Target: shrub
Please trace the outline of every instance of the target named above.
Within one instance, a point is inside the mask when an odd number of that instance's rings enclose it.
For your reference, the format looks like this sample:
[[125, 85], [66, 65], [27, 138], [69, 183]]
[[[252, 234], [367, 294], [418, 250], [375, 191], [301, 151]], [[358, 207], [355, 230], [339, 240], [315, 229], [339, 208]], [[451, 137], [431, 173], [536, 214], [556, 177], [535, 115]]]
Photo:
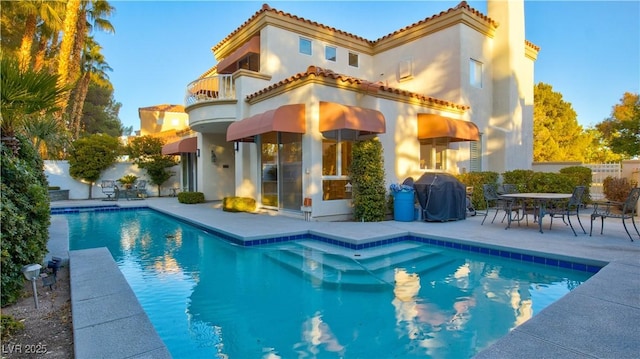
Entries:
[[180, 203], [189, 204], [205, 203], [204, 195], [202, 192], [182, 192], [178, 194], [178, 200]]
[[223, 211], [232, 212], [255, 212], [256, 208], [256, 203], [255, 199], [246, 197], [225, 197], [223, 200]]
[[592, 171], [590, 168], [582, 166], [570, 166], [572, 167], [561, 168], [560, 173], [570, 178], [572, 181], [573, 186], [585, 186], [585, 192], [583, 198], [583, 203], [591, 203], [590, 188], [592, 184]]
[[608, 176], [603, 182], [603, 192], [606, 198], [610, 201], [624, 202], [628, 196], [630, 192], [633, 187], [637, 186], [637, 182], [636, 184], [635, 181], [630, 181], [626, 178], [619, 178]]
[[382, 221], [386, 218], [387, 194], [386, 187], [384, 181], [384, 173], [382, 151], [382, 145], [376, 138], [357, 142], [353, 145], [353, 159], [350, 168], [350, 175], [353, 187], [353, 194], [354, 216], [356, 221]]
[[25, 265], [35, 263], [42, 263], [46, 250], [50, 220], [50, 203], [48, 193], [48, 185], [43, 169], [43, 163], [29, 140], [21, 138], [21, 147], [16, 155], [2, 143], [1, 147], [1, 200], [0, 237], [1, 259], [1, 303], [3, 307], [16, 301], [22, 292], [24, 280], [21, 269]]
[[498, 179], [499, 175], [497, 172], [486, 171], [484, 172], [471, 172], [464, 174], [460, 174], [456, 176], [458, 180], [468, 187], [472, 187], [474, 188], [472, 196], [472, 205], [474, 209], [486, 209], [486, 203], [484, 199], [483, 186], [485, 184], [497, 184]]
[[4, 341], [9, 338], [15, 333], [24, 329], [24, 325], [22, 322], [18, 321], [13, 317], [8, 315], [1, 315], [0, 327], [1, 335], [1, 339]]

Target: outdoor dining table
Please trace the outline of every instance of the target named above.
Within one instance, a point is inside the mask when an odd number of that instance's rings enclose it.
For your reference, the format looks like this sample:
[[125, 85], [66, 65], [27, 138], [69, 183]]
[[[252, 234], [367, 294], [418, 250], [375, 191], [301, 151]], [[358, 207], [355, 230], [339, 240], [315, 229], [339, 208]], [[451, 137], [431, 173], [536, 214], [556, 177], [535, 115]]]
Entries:
[[[524, 202], [529, 199], [534, 202], [534, 211], [538, 211], [536, 214], [540, 233], [543, 233], [542, 226], [542, 220], [545, 214], [548, 203], [555, 201], [572, 198], [572, 193], [510, 193], [508, 194], [501, 194], [500, 197], [507, 199], [513, 199], [509, 205], [508, 225], [505, 229], [509, 229], [513, 219], [511, 215], [513, 204], [519, 201]], [[523, 212], [525, 207], [523, 206]]]

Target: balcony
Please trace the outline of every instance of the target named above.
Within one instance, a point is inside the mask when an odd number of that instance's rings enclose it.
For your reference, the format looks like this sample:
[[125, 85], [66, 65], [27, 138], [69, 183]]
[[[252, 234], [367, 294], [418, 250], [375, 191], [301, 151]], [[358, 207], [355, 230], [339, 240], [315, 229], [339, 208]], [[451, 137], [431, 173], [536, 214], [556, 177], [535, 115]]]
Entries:
[[218, 75], [199, 79], [190, 83], [187, 87], [185, 98], [185, 109], [189, 117], [189, 125], [192, 130], [203, 133], [225, 133], [227, 128], [230, 123], [236, 120], [237, 112], [236, 83], [231, 74], [227, 75]]
[[226, 100], [236, 100], [235, 83], [231, 74], [227, 75], [220, 75], [208, 77], [196, 80], [192, 82], [187, 86], [184, 103], [186, 107], [200, 103], [213, 101]]

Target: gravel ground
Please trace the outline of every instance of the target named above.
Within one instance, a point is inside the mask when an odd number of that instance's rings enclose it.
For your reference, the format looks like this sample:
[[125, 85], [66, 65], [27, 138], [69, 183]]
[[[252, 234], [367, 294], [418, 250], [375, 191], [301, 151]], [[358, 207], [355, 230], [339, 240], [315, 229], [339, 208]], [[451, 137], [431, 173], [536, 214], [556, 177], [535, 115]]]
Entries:
[[15, 333], [9, 338], [2, 338], [1, 351], [2, 358], [42, 358], [65, 359], [74, 357], [69, 277], [69, 270], [67, 265], [59, 269], [56, 283], [52, 288], [42, 285], [42, 281], [38, 280], [37, 285], [39, 304], [39, 309], [35, 309], [32, 286], [30, 282], [25, 281], [24, 296], [15, 304], [2, 308], [2, 315], [10, 315], [24, 324], [25, 329]]

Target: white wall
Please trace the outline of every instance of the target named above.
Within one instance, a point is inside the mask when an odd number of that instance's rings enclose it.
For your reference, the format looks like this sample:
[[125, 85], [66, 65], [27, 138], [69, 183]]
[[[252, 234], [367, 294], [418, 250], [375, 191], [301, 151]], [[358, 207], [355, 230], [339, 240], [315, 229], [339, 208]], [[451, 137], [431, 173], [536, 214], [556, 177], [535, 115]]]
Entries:
[[[89, 184], [72, 178], [69, 173], [69, 165], [68, 161], [58, 161], [44, 160], [44, 171], [50, 186], [58, 186], [63, 190], [69, 190], [69, 199], [74, 200], [89, 199]], [[144, 170], [139, 169], [136, 165], [126, 162], [122, 162], [113, 165], [103, 172], [101, 177], [91, 188], [92, 198], [107, 198], [102, 192], [100, 186], [101, 180], [116, 180], [128, 174], [133, 174], [137, 176], [141, 179], [149, 180]], [[161, 196], [166, 196], [170, 194], [170, 188], [180, 188], [180, 164], [170, 169], [175, 173], [161, 188]], [[158, 196], [157, 186], [149, 184], [147, 186], [147, 192], [149, 196]]]

